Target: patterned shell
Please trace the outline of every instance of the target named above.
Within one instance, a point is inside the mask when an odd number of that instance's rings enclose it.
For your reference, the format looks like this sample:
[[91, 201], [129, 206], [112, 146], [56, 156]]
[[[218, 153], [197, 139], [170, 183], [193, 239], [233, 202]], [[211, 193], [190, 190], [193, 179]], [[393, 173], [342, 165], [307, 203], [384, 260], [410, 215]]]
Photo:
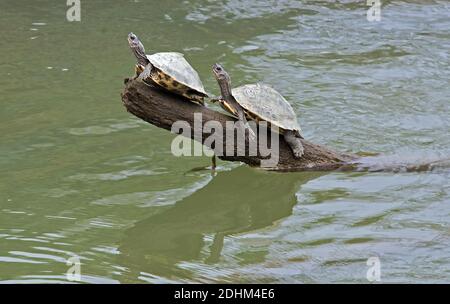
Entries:
[[163, 72], [177, 81], [201, 93], [206, 94], [205, 90], [198, 74], [190, 64], [186, 60], [183, 54], [175, 52], [163, 52], [159, 53], [156, 53], [152, 55], [146, 55], [151, 64]]
[[302, 132], [298, 123], [296, 115], [292, 107], [281, 94], [269, 86], [261, 84], [251, 84], [232, 89], [232, 94], [238, 103], [245, 109], [261, 118], [261, 119], [269, 122], [277, 126], [282, 129]]

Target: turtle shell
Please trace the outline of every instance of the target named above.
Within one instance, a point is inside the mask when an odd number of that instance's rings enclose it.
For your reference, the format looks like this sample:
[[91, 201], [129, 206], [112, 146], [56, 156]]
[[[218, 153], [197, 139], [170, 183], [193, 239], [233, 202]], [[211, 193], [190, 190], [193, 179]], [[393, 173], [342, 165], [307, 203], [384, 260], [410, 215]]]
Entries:
[[161, 52], [151, 55], [147, 55], [147, 59], [149, 60], [151, 64], [163, 73], [178, 82], [198, 92], [207, 96], [205, 90], [198, 74], [190, 64], [186, 60], [183, 54], [175, 52]]
[[300, 127], [298, 123], [296, 115], [292, 107], [282, 95], [274, 89], [266, 85], [260, 84], [249, 84], [232, 89], [232, 95], [241, 106], [247, 111], [255, 115], [261, 119], [279, 127], [280, 129], [297, 131], [301, 133]]

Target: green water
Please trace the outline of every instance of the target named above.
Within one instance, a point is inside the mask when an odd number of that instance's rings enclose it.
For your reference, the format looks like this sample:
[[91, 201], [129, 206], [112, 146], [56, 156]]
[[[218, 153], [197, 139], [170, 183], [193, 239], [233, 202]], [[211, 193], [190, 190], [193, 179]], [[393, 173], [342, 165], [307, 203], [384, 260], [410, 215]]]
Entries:
[[381, 282], [450, 282], [450, 174], [448, 170], [418, 173], [267, 173], [240, 164], [220, 162], [217, 175], [190, 169], [210, 164], [207, 157], [175, 157], [170, 153], [171, 134], [136, 119], [125, 111], [120, 99], [124, 78], [132, 75], [135, 61], [125, 39], [131, 30], [141, 38], [148, 52], [181, 51], [198, 71], [208, 92], [219, 93], [209, 67], [219, 61], [230, 71], [234, 85], [260, 81], [272, 84], [292, 103], [307, 139], [344, 151], [388, 154], [386, 161], [403, 160], [415, 161], [450, 155], [450, 4], [446, 1], [383, 1], [381, 22], [367, 22], [365, 1], [259, 1], [253, 0], [207, 1], [81, 1], [81, 22], [66, 22], [66, 1], [0, 1], [0, 135], [0, 282], [68, 282], [66, 260], [74, 255], [81, 258], [81, 281], [90, 283], [231, 282], [366, 282], [367, 258], [378, 257], [381, 263]]

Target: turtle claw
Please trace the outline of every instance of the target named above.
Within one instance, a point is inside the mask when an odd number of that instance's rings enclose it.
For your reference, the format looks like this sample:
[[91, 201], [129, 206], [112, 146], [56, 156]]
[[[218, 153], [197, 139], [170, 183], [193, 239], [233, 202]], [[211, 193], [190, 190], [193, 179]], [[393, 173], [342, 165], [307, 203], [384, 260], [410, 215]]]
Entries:
[[300, 147], [294, 150], [293, 151], [294, 157], [297, 158], [301, 158], [304, 154], [304, 148], [302, 147]]
[[285, 140], [290, 147], [293, 153], [295, 159], [296, 158], [301, 158], [304, 154], [304, 148], [302, 143], [298, 135], [295, 131], [290, 130], [285, 132], [284, 137]]

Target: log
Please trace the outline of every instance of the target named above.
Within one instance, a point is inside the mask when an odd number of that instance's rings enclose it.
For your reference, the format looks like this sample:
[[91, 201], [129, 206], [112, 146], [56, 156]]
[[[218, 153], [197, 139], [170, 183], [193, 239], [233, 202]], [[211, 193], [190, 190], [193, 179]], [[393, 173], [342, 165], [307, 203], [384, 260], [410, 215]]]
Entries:
[[[125, 89], [121, 95], [123, 104], [128, 112], [145, 121], [156, 126], [170, 131], [174, 122], [185, 121], [194, 129], [194, 114], [202, 113], [201, 126], [210, 121], [219, 122], [223, 127], [225, 140], [221, 149], [213, 144], [206, 145], [216, 152], [223, 151], [223, 155], [217, 155], [222, 161], [239, 161], [254, 167], [261, 167], [263, 160], [268, 158], [261, 156], [259, 149], [257, 155], [246, 154], [238, 156], [236, 147], [231, 154], [226, 149], [226, 143], [235, 139], [227, 134], [225, 124], [229, 121], [237, 121], [234, 117], [214, 110], [209, 107], [196, 104], [160, 88], [146, 84], [138, 80], [125, 79]], [[279, 160], [277, 165], [265, 169], [284, 171], [329, 170], [335, 170], [354, 162], [358, 159], [358, 155], [338, 152], [324, 146], [302, 139], [305, 150], [304, 156], [299, 159], [294, 158], [291, 149], [278, 133], [274, 133], [270, 136], [279, 136]], [[204, 131], [199, 136], [195, 136], [194, 132], [191, 133], [191, 138], [205, 144], [205, 140], [212, 134]], [[246, 151], [248, 151], [248, 137], [246, 143]]]

